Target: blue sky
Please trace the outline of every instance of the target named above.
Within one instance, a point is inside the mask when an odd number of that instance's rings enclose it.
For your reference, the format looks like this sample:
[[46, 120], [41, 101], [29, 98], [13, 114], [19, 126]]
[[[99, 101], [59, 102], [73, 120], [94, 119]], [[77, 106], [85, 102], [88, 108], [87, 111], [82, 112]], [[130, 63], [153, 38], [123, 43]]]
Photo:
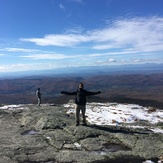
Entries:
[[5, 72], [29, 70], [40, 70], [67, 67], [92, 66], [136, 64], [153, 63], [163, 63], [163, 0], [0, 0], [0, 72]]

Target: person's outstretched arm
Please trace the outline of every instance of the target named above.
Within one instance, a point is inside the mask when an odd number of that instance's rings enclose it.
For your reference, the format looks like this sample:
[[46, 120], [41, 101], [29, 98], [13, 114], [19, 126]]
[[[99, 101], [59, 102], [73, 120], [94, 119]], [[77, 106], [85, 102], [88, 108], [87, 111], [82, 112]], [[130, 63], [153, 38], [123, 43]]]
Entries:
[[72, 95], [76, 95], [77, 94], [76, 90], [75, 92], [73, 92], [61, 91], [61, 94]]
[[87, 96], [94, 95], [101, 94], [101, 91], [94, 92], [88, 91], [86, 91]]

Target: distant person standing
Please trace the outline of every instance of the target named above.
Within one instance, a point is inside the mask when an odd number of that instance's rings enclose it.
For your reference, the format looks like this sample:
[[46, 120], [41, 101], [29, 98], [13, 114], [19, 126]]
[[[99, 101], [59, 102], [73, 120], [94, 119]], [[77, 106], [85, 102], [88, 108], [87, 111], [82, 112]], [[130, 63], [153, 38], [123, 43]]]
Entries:
[[87, 125], [86, 120], [85, 114], [86, 110], [86, 97], [92, 95], [100, 94], [101, 93], [100, 91], [96, 92], [92, 92], [85, 90], [84, 89], [84, 84], [82, 83], [80, 83], [78, 87], [80, 87], [74, 92], [68, 92], [62, 91], [61, 94], [72, 95], [76, 95], [75, 101], [76, 105], [75, 110], [76, 113], [75, 114], [76, 126], [79, 126], [80, 116], [80, 109], [82, 113], [83, 122], [83, 125]]
[[36, 96], [38, 100], [38, 106], [42, 105], [41, 104], [41, 95], [40, 88], [38, 88], [36, 92]]

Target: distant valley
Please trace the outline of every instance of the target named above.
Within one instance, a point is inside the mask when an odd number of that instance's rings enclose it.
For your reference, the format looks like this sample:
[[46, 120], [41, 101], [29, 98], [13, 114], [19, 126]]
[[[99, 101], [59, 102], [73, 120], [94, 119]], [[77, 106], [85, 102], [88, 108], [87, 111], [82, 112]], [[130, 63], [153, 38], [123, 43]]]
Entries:
[[96, 72], [94, 68], [94, 73], [85, 73], [84, 69], [81, 73], [71, 73], [64, 75], [42, 75], [30, 76], [15, 78], [4, 78], [0, 80], [0, 104], [18, 104], [37, 103], [35, 92], [38, 87], [41, 88], [42, 96], [43, 103], [47, 103], [62, 104], [67, 102], [75, 97], [71, 96], [61, 95], [60, 92], [64, 90], [71, 91], [75, 91], [79, 83], [82, 82], [85, 84], [85, 89], [92, 91], [101, 91], [102, 93], [96, 96], [88, 97], [89, 102], [93, 101], [98, 102], [109, 102], [132, 103], [139, 104], [145, 106], [150, 106], [157, 107], [163, 109], [163, 71], [158, 71], [154, 72], [150, 71], [136, 71], [128, 73], [126, 71], [119, 73], [104, 73]]

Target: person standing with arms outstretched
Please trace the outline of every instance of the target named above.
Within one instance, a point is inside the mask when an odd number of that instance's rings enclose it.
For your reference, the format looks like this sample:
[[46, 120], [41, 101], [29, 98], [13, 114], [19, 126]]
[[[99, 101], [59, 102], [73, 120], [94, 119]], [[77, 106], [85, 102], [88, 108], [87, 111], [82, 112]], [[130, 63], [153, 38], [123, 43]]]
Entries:
[[41, 104], [41, 95], [40, 88], [38, 88], [36, 92], [36, 96], [38, 100], [38, 106], [42, 105]]
[[100, 91], [96, 92], [92, 92], [85, 90], [84, 89], [84, 85], [85, 84], [81, 83], [80, 82], [79, 87], [75, 92], [70, 92], [62, 91], [61, 94], [72, 95], [76, 95], [75, 100], [76, 106], [75, 108], [76, 112], [75, 114], [76, 126], [79, 126], [80, 118], [80, 109], [82, 113], [83, 122], [83, 125], [87, 125], [86, 120], [85, 114], [86, 110], [86, 97], [92, 95], [100, 94], [101, 93]]

